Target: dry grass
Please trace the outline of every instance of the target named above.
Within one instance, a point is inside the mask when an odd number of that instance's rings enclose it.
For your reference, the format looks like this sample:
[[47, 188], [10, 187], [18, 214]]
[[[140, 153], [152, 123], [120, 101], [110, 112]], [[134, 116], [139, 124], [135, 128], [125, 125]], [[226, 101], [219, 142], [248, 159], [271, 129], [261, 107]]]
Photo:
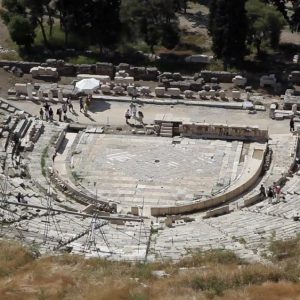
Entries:
[[[14, 243], [1, 241], [0, 268], [1, 272], [0, 283], [0, 300], [10, 300], [14, 299], [26, 300], [37, 299], [42, 300], [46, 299], [99, 300], [148, 300], [152, 299], [165, 300], [172, 299], [176, 300], [195, 299], [203, 300], [208, 299], [251, 299], [255, 300], [266, 299], [300, 299], [300, 285], [294, 273], [300, 268], [296, 265], [293, 270], [289, 269], [289, 258], [281, 260], [279, 265], [246, 264], [231, 252], [227, 251], [220, 251], [196, 252], [177, 263], [165, 262], [146, 264], [131, 264], [123, 262], [111, 262], [99, 259], [85, 259], [81, 256], [69, 255], [35, 258], [29, 250]], [[157, 278], [152, 274], [152, 270], [163, 270], [170, 275], [164, 278]], [[294, 241], [276, 243], [277, 248], [286, 249], [286, 245], [299, 245]], [[293, 254], [293, 259], [298, 259], [299, 254], [293, 247], [289, 246]]]

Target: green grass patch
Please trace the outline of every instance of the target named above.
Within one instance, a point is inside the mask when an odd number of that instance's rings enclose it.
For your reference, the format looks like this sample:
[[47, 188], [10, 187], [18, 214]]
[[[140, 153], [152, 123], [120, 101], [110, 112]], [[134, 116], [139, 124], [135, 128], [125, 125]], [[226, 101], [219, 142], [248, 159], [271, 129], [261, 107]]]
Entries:
[[208, 250], [210, 251], [201, 252], [203, 251], [193, 252], [192, 255], [191, 260], [194, 266], [201, 266], [207, 264], [207, 263], [220, 264], [226, 265], [227, 264], [242, 264], [246, 263], [233, 252], [228, 250]]
[[272, 255], [272, 259], [275, 261], [278, 261], [289, 258], [289, 259], [294, 258], [299, 256], [300, 252], [300, 235], [299, 235], [295, 238], [284, 240], [272, 240], [269, 247], [269, 251], [270, 251]]

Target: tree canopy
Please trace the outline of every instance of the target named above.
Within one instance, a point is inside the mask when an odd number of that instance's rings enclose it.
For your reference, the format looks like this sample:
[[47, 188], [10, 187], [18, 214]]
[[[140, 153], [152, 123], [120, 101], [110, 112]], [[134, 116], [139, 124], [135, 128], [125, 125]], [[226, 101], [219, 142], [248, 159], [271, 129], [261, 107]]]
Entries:
[[234, 61], [243, 59], [246, 51], [246, 38], [248, 25], [247, 22], [245, 6], [245, 0], [232, 0], [228, 1], [224, 0], [210, 0], [210, 11], [209, 30], [212, 37], [213, 45], [213, 50], [216, 56], [223, 59], [225, 64], [230, 63]]

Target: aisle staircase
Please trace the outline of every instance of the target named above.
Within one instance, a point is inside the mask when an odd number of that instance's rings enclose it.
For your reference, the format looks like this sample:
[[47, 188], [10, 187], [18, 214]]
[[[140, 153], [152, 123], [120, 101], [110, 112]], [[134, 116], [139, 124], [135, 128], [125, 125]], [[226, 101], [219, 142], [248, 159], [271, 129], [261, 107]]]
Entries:
[[173, 137], [173, 123], [169, 122], [163, 122], [161, 126], [160, 132], [160, 136], [165, 137]]

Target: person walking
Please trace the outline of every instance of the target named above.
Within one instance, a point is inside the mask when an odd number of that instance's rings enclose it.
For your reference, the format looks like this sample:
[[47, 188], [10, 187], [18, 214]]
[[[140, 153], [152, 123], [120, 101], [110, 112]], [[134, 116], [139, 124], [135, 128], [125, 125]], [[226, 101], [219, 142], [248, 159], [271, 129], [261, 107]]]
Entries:
[[67, 114], [67, 103], [63, 103], [62, 108], [63, 113], [66, 114]]
[[47, 101], [44, 105], [45, 112], [49, 110], [50, 106]]
[[145, 125], [143, 121], [144, 116], [142, 112], [143, 111], [138, 111], [138, 121], [144, 126]]
[[53, 115], [54, 115], [52, 107], [49, 107], [49, 116], [50, 122], [53, 122]]
[[268, 190], [267, 194], [268, 198], [268, 203], [271, 204], [272, 204], [272, 201], [274, 197], [274, 193], [272, 187], [269, 187]]
[[279, 202], [280, 202], [281, 190], [281, 188], [278, 184], [275, 188], [276, 201]]
[[47, 111], [45, 108], [45, 119], [48, 123], [49, 117], [49, 108]]
[[129, 124], [129, 120], [131, 117], [130, 111], [128, 108], [126, 112], [125, 111], [125, 116], [126, 124]]
[[56, 114], [57, 114], [59, 118], [59, 122], [62, 122], [62, 112], [63, 114], [62, 108], [58, 108]]
[[137, 89], [135, 85], [134, 84], [132, 91], [132, 101], [137, 99]]
[[263, 184], [261, 184], [260, 189], [260, 194], [264, 199], [266, 196], [266, 192], [265, 188]]
[[290, 132], [294, 132], [294, 118], [292, 117], [290, 121]]
[[41, 107], [39, 112], [40, 116], [40, 119], [43, 120], [44, 118], [44, 111], [42, 107]]
[[131, 101], [130, 108], [131, 115], [133, 118], [137, 118], [136, 117], [137, 110], [136, 105], [134, 105]]
[[67, 99], [67, 104], [69, 108], [69, 111], [73, 113], [75, 112], [74, 109], [72, 102], [70, 98]]
[[84, 111], [84, 104], [83, 99], [81, 96], [79, 100], [80, 107], [80, 111], [81, 113], [83, 109]]

